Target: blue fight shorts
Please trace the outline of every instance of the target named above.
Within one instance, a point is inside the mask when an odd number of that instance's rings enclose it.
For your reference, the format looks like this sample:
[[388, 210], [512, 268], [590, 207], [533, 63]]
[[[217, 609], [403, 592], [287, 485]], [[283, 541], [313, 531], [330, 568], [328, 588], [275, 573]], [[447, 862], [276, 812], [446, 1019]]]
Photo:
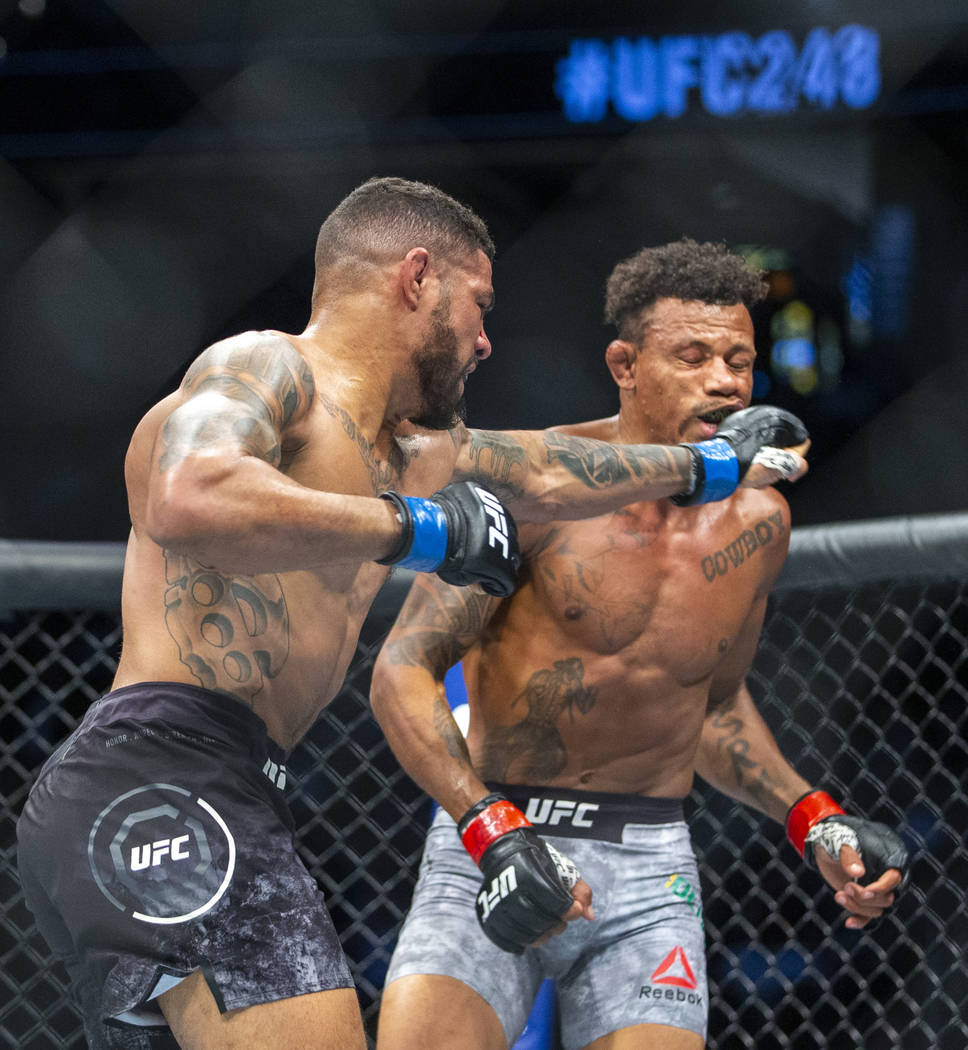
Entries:
[[188, 684], [145, 683], [112, 691], [90, 708], [79, 726], [43, 766], [18, 823], [18, 859], [26, 900], [44, 937], [70, 971], [89, 1042], [97, 1050], [145, 1050], [176, 1045], [155, 1001], [159, 995], [199, 968], [223, 1011], [323, 990], [353, 987], [352, 977], [318, 886], [295, 853], [292, 819], [284, 798], [285, 753], [268, 738], [264, 722], [237, 701]]
[[474, 989], [496, 1012], [511, 1047], [523, 1029], [543, 979], [556, 979], [563, 1050], [576, 1050], [609, 1033], [639, 1024], [662, 1024], [706, 1035], [708, 1008], [704, 934], [698, 872], [680, 799], [490, 784], [489, 789], [502, 792], [527, 815], [540, 835], [573, 860], [593, 892], [595, 921], [577, 920], [542, 946], [517, 955], [505, 953], [488, 940], [478, 925], [474, 905], [483, 877], [462, 846], [452, 819], [440, 810], [429, 832], [412, 904], [391, 961], [386, 984], [404, 976], [432, 974], [454, 977]]

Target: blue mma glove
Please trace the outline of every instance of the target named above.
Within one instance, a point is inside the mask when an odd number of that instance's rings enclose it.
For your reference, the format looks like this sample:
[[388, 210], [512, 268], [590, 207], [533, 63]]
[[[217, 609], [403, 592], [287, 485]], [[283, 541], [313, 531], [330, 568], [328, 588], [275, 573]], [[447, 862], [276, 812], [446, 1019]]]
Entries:
[[809, 435], [803, 423], [792, 413], [770, 406], [753, 406], [734, 413], [726, 418], [714, 437], [704, 442], [683, 444], [693, 456], [693, 487], [690, 492], [671, 496], [672, 501], [679, 506], [690, 506], [724, 499], [731, 495], [745, 475], [758, 451], [763, 447], [785, 448], [798, 445], [808, 440]]
[[513, 593], [520, 559], [515, 521], [494, 494], [471, 481], [448, 484], [429, 498], [405, 497], [391, 490], [381, 494], [381, 498], [393, 502], [402, 525], [401, 540], [393, 553], [377, 562], [384, 565], [395, 565], [423, 572], [434, 572], [446, 582], [460, 587], [479, 582], [486, 593], [503, 598]]

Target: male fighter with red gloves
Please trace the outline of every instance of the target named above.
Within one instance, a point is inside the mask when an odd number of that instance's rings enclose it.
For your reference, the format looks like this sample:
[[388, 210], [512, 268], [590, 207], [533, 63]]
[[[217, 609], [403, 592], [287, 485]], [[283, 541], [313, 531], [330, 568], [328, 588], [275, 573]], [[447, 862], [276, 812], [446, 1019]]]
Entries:
[[[586, 522], [519, 523], [522, 563], [517, 592], [505, 600], [419, 576], [375, 666], [372, 707], [403, 766], [442, 806], [428, 837], [420, 878], [388, 974], [380, 1020], [378, 1050], [506, 1050], [518, 1037], [543, 978], [556, 978], [564, 1050], [701, 1050], [708, 1010], [699, 879], [681, 804], [697, 773], [714, 786], [787, 825], [792, 842], [833, 887], [851, 928], [860, 928], [892, 903], [906, 866], [906, 849], [891, 829], [844, 813], [829, 796], [806, 783], [783, 757], [745, 686], [772, 586], [787, 552], [790, 524], [788, 504], [776, 490], [734, 491], [738, 453], [762, 418], [750, 405], [755, 348], [749, 306], [764, 294], [762, 280], [724, 247], [684, 241], [641, 252], [617, 266], [609, 280], [605, 316], [619, 328], [605, 359], [621, 395], [617, 416], [556, 430], [562, 440], [593, 437], [622, 442], [679, 442], [691, 447], [702, 483], [688, 496], [632, 505]], [[444, 693], [444, 674], [461, 657], [471, 713], [466, 743], [451, 717]]]

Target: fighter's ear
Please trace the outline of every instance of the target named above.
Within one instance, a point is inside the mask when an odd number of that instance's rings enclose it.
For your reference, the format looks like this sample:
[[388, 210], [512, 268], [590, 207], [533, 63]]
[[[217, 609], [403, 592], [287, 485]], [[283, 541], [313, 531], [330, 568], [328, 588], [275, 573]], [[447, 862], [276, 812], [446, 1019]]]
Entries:
[[625, 340], [615, 339], [608, 344], [605, 354], [605, 360], [614, 380], [619, 387], [625, 389], [632, 389], [635, 385], [635, 366], [638, 354], [635, 345]]
[[425, 289], [425, 284], [429, 271], [429, 251], [422, 247], [417, 247], [410, 250], [400, 264], [400, 280], [402, 293], [410, 309], [417, 309], [420, 297]]

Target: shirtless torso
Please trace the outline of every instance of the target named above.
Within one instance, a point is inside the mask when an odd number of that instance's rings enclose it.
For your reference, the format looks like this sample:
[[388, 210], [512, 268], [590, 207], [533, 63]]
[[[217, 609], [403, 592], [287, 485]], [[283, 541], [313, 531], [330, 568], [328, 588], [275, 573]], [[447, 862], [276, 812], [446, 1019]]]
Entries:
[[[621, 507], [631, 499], [658, 499], [690, 489], [692, 455], [679, 447], [601, 445], [578, 436], [470, 431], [456, 421], [466, 379], [491, 352], [483, 321], [493, 302], [490, 239], [478, 217], [430, 186], [379, 178], [362, 185], [332, 212], [319, 233], [311, 317], [303, 333], [247, 332], [212, 345], [191, 364], [179, 388], [147, 412], [132, 438], [125, 465], [131, 522], [122, 591], [124, 641], [112, 692], [86, 714], [70, 747], [61, 750], [35, 784], [18, 826], [22, 882], [47, 938], [71, 964], [84, 987], [88, 1031], [96, 1046], [131, 1045], [143, 1009], [169, 1026], [165, 1046], [361, 1047], [365, 1040], [351, 979], [323, 900], [293, 851], [276, 769], [341, 686], [369, 605], [389, 572], [377, 561], [400, 558], [407, 534], [394, 502], [375, 498], [388, 489], [426, 498], [452, 481], [474, 480], [494, 490], [523, 521], [586, 517]], [[164, 901], [154, 900], [155, 876], [118, 875], [127, 910], [104, 888], [116, 875], [122, 837], [149, 818], [162, 824], [138, 832], [169, 846]], [[167, 822], [171, 795], [193, 797], [214, 822], [204, 834], [195, 814], [175, 836]], [[216, 892], [193, 891], [180, 876], [194, 836]], [[434, 557], [416, 566], [431, 572], [450, 549], [439, 504], [434, 503]], [[118, 834], [90, 853], [89, 829], [106, 827], [107, 813], [119, 822]], [[743, 483], [769, 485], [777, 475], [752, 467]], [[467, 563], [470, 541], [453, 556], [461, 568]], [[474, 571], [457, 579], [487, 579]]]
[[[390, 570], [371, 561], [333, 561], [321, 544], [318, 564], [278, 572], [226, 573], [154, 542], [147, 533], [148, 473], [176, 454], [164, 424], [186, 395], [177, 391], [152, 409], [137, 428], [128, 453], [126, 470], [132, 526], [126, 556], [123, 595], [125, 640], [114, 688], [142, 681], [181, 681], [230, 695], [252, 709], [268, 725], [270, 737], [288, 750], [301, 738], [340, 688], [368, 608]], [[332, 399], [332, 384], [323, 375], [312, 376], [305, 359], [296, 354], [301, 337], [269, 333], [249, 333], [222, 344], [219, 364], [270, 357], [277, 372], [262, 390], [266, 399], [280, 399], [280, 387], [298, 400], [279, 452], [279, 472], [306, 489], [371, 498], [390, 488], [424, 496], [452, 480], [459, 442], [451, 432], [434, 433], [403, 424], [394, 434], [371, 440], [352, 414]], [[261, 490], [256, 499], [272, 498]]]
[[[516, 593], [501, 600], [418, 576], [377, 661], [370, 690], [373, 710], [407, 772], [440, 803], [411, 907], [392, 958], [381, 1008], [379, 1050], [507, 1050], [522, 1029], [540, 976], [558, 979], [563, 1042], [587, 1050], [698, 1050], [705, 1042], [705, 985], [687, 1010], [649, 993], [648, 975], [681, 952], [700, 960], [704, 942], [696, 913], [669, 905], [669, 880], [699, 884], [681, 804], [697, 772], [716, 787], [780, 821], [810, 787], [782, 756], [745, 683], [762, 627], [769, 591], [788, 552], [790, 521], [786, 500], [774, 490], [735, 492], [725, 501], [696, 506], [634, 500], [592, 518], [521, 525], [522, 566]], [[683, 242], [642, 252], [617, 266], [609, 280], [605, 314], [619, 328], [604, 357], [619, 390], [618, 415], [554, 431], [564, 442], [600, 438], [631, 448], [641, 441], [703, 442], [727, 431], [729, 417], [749, 405], [753, 392], [754, 330], [746, 304], [762, 293], [741, 262], [719, 246]], [[888, 905], [901, 874], [892, 870], [867, 894], [849, 878], [856, 859], [844, 846], [837, 858], [817, 861], [857, 926]], [[448, 709], [445, 675], [461, 659], [470, 709], [466, 740]], [[562, 886], [570, 887], [572, 907], [551, 909]], [[585, 880], [560, 855], [574, 857]]]
[[468, 743], [474, 765], [486, 780], [671, 797], [689, 794], [698, 743], [710, 706], [739, 685], [754, 651], [770, 587], [784, 559], [789, 539], [789, 512], [784, 498], [773, 490], [742, 494], [699, 511], [663, 503], [636, 503], [601, 518], [521, 529], [526, 568], [514, 601], [498, 607], [478, 643], [463, 660], [471, 713]]
[[[493, 489], [516, 514], [539, 519], [562, 513], [584, 516], [643, 492], [654, 499], [684, 487], [689, 461], [683, 450], [650, 445], [621, 448], [547, 432], [486, 432], [462, 426], [435, 432], [403, 420], [391, 425], [349, 375], [344, 383], [307, 336], [248, 332], [210, 347], [190, 369], [181, 388], [150, 410], [136, 429], [125, 461], [131, 525], [123, 584], [124, 645], [113, 688], [145, 681], [171, 681], [199, 685], [239, 700], [265, 721], [271, 738], [288, 750], [301, 738], [340, 688], [367, 611], [390, 570], [371, 559], [394, 531], [389, 504], [372, 498], [391, 488], [407, 495], [428, 496], [452, 480], [472, 479]], [[171, 492], [180, 506], [169, 542], [165, 542], [165, 501]], [[755, 465], [744, 480], [747, 485], [766, 485], [774, 475]], [[261, 417], [278, 421], [278, 429], [260, 433]], [[221, 396], [232, 403], [222, 411], [205, 401]], [[192, 508], [197, 505], [205, 530], [194, 529]], [[169, 474], [167, 483], [148, 484], [152, 474]], [[186, 480], [178, 475], [181, 462], [191, 459]], [[245, 455], [236, 446], [244, 433]]]

